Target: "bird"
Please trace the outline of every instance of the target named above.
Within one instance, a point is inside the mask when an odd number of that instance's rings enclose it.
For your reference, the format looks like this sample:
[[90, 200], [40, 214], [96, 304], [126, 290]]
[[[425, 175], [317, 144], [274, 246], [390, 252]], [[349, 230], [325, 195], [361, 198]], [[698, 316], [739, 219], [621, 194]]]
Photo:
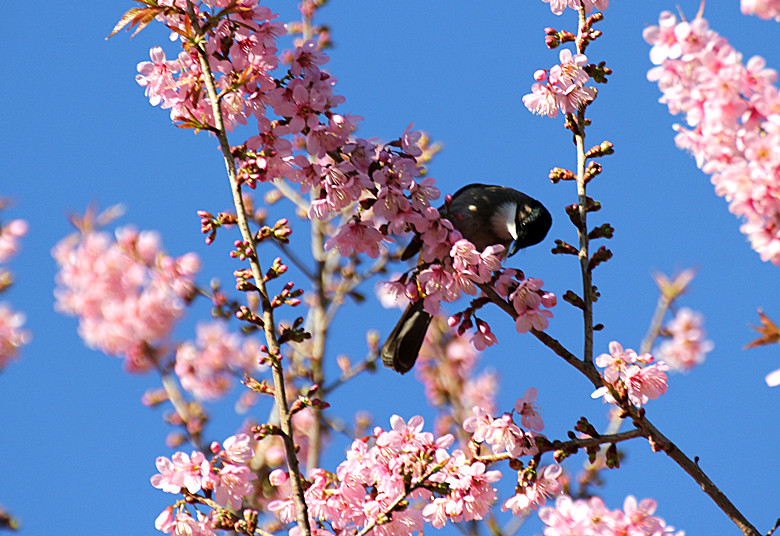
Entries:
[[[456, 229], [480, 251], [491, 245], [503, 245], [507, 257], [513, 255], [519, 250], [539, 243], [545, 238], [552, 224], [552, 218], [549, 212], [540, 202], [521, 192], [509, 187], [475, 183], [464, 186], [451, 196], [451, 201], [439, 209], [440, 213], [449, 220]], [[433, 316], [423, 309], [423, 300], [419, 299], [408, 306], [381, 349], [381, 354], [384, 365], [402, 374], [412, 369]], [[422, 246], [422, 241], [419, 236], [415, 236], [401, 255], [401, 260], [407, 260], [419, 252]]]

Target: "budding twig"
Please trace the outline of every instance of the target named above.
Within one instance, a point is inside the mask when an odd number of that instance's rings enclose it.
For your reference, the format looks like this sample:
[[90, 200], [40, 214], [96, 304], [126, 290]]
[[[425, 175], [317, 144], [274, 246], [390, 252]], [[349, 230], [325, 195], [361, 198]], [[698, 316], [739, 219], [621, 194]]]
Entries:
[[[204, 46], [205, 34], [196, 15], [192, 0], [187, 0], [187, 11], [189, 19], [196, 36], [192, 45], [197, 53], [213, 114], [215, 131], [224, 159], [236, 210], [237, 222], [243, 239], [254, 254], [248, 258], [262, 306], [264, 331], [270, 355], [279, 355], [280, 349], [275, 330], [273, 311], [257, 254], [257, 246], [248, 222], [247, 213], [237, 176], [235, 161], [228, 141], [218, 94], [214, 78]], [[296, 506], [296, 518], [301, 536], [310, 536], [311, 532], [307, 507], [304, 499], [302, 481], [292, 433], [292, 426], [282, 366], [277, 362], [271, 367], [274, 383], [274, 394], [279, 417], [291, 480], [292, 497]]]

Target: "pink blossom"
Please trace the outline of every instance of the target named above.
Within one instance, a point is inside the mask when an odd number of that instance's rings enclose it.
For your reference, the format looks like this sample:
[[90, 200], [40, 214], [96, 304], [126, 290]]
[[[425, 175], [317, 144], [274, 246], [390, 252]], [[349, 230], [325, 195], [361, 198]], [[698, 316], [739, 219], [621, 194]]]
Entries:
[[249, 467], [242, 465], [239, 466], [227, 463], [213, 477], [215, 481], [213, 487], [215, 494], [215, 500], [220, 504], [235, 509], [240, 508], [244, 498], [252, 493], [253, 488], [250, 482], [256, 478], [256, 476]]
[[513, 514], [517, 516], [527, 516], [531, 509], [537, 509], [541, 506], [545, 505], [548, 497], [559, 495], [563, 492], [563, 488], [558, 479], [562, 473], [562, 468], [556, 464], [552, 464], [537, 471], [535, 480], [531, 482], [527, 482], [523, 481], [516, 491], [515, 495], [506, 500], [502, 506], [502, 510], [512, 510]]
[[[644, 37], [652, 46], [651, 59], [657, 66], [648, 73], [648, 80], [657, 81], [663, 94], [660, 100], [667, 105], [671, 114], [685, 113], [686, 126], [675, 125], [677, 146], [692, 153], [703, 172], [711, 174], [716, 193], [728, 200], [730, 211], [744, 220], [741, 229], [763, 260], [780, 264], [780, 212], [777, 193], [776, 178], [780, 164], [776, 155], [777, 142], [780, 138], [780, 122], [776, 119], [780, 104], [777, 89], [772, 85], [777, 79], [777, 72], [766, 68], [763, 58], [751, 58], [745, 65], [741, 55], [721, 36], [709, 28], [706, 20], [699, 17], [690, 22], [678, 22], [674, 15], [665, 11], [660, 17], [659, 26], [645, 29]], [[743, 2], [743, 9], [771, 17], [768, 2]]]
[[240, 433], [229, 437], [223, 443], [223, 449], [227, 460], [231, 463], [237, 465], [247, 465], [254, 455], [254, 451], [251, 437], [245, 433]]
[[492, 332], [489, 325], [484, 321], [477, 319], [476, 321], [477, 329], [471, 339], [471, 341], [477, 351], [483, 351], [486, 347], [491, 346], [497, 343], [497, 338]]
[[193, 451], [191, 457], [182, 452], [176, 452], [170, 460], [164, 457], [157, 457], [156, 466], [159, 472], [151, 478], [151, 482], [154, 487], [169, 493], [179, 494], [183, 487], [192, 494], [196, 493], [201, 489], [202, 471], [205, 460], [205, 456], [200, 451]]
[[17, 253], [20, 247], [20, 239], [28, 232], [28, 224], [25, 220], [17, 219], [4, 224], [0, 225], [0, 264], [8, 263], [6, 262]]
[[[386, 309], [393, 308], [404, 308], [408, 305], [409, 300], [406, 296], [406, 286], [398, 280], [392, 281], [382, 281], [377, 283], [375, 287], [375, 293], [381, 305]], [[397, 273], [394, 277], [398, 277]]]
[[211, 536], [216, 533], [209, 527], [208, 518], [199, 512], [197, 512], [197, 519], [193, 518], [186, 510], [179, 510], [174, 517], [173, 511], [173, 507], [168, 507], [159, 515], [155, 521], [155, 527], [162, 532], [176, 536]]
[[234, 383], [236, 375], [241, 375], [257, 369], [257, 358], [259, 346], [255, 339], [242, 337], [235, 333], [229, 333], [224, 322], [214, 321], [209, 323], [199, 323], [196, 327], [196, 341], [181, 343], [177, 349], [174, 369], [181, 382], [183, 388], [203, 400], [215, 400], [225, 395]]
[[655, 399], [666, 393], [668, 388], [666, 371], [669, 367], [664, 362], [660, 362], [641, 368], [635, 365], [628, 367], [624, 373], [624, 379], [630, 401], [637, 407], [642, 407], [650, 399]]
[[713, 349], [714, 345], [712, 341], [706, 340], [706, 335], [703, 328], [703, 319], [702, 315], [687, 308], [682, 308], [677, 313], [674, 318], [663, 327], [669, 338], [663, 341], [655, 353], [658, 358], [664, 360], [672, 369], [687, 371], [704, 361], [707, 353]]
[[501, 418], [493, 419], [483, 408], [476, 406], [473, 410], [474, 415], [466, 419], [463, 424], [463, 429], [472, 434], [472, 440], [478, 443], [485, 443], [490, 445], [495, 453], [507, 452], [513, 457], [518, 457], [524, 455], [533, 455], [537, 452], [534, 437], [525, 433], [515, 425], [509, 414], [504, 414]]
[[143, 87], [146, 87], [145, 95], [149, 98], [151, 104], [155, 106], [164, 101], [170, 103], [178, 99], [177, 85], [172, 75], [180, 70], [180, 65], [178, 61], [173, 61], [167, 60], [164, 51], [159, 47], [153, 47], [150, 51], [151, 62], [142, 62], [137, 65], [137, 69], [139, 73], [136, 77], [137, 83]]
[[780, 22], [780, 0], [741, 0], [741, 10], [744, 15], [755, 15], [763, 19], [773, 19]]
[[556, 117], [559, 109], [565, 114], [576, 113], [580, 107], [584, 106], [594, 99], [596, 95], [595, 89], [583, 86], [590, 78], [583, 68], [587, 63], [587, 57], [582, 54], [573, 55], [568, 49], [562, 49], [559, 55], [560, 63], [549, 70], [549, 74], [543, 71], [537, 71], [535, 78], [538, 82], [532, 85], [532, 93], [523, 97], [523, 102], [530, 111], [536, 114]]
[[87, 345], [110, 355], [124, 357], [129, 371], [147, 371], [153, 364], [154, 356], [149, 351], [166, 341], [177, 320], [183, 315], [185, 306], [194, 289], [193, 278], [198, 269], [197, 255], [190, 254], [174, 259], [162, 251], [159, 236], [152, 232], [138, 232], [130, 228], [117, 229], [115, 241], [107, 233], [95, 232], [63, 239], [54, 249], [52, 253], [60, 268], [57, 279], [55, 308], [61, 312], [79, 317], [79, 333]]
[[451, 302], [457, 300], [458, 294], [452, 282], [454, 277], [440, 265], [434, 265], [420, 272], [418, 276], [418, 281], [425, 294], [424, 303], [425, 310], [431, 314], [437, 314], [439, 310], [441, 301]]
[[473, 415], [467, 418], [463, 423], [464, 430], [472, 434], [472, 439], [478, 443], [485, 442], [492, 436], [492, 431], [493, 417], [483, 408], [476, 406], [473, 409]]
[[372, 258], [377, 258], [379, 255], [379, 245], [384, 239], [383, 235], [376, 229], [361, 221], [352, 221], [348, 224], [340, 227], [336, 236], [330, 238], [326, 241], [325, 250], [336, 248], [342, 256], [349, 256], [356, 253], [365, 253]]
[[423, 210], [430, 206], [431, 201], [438, 199], [440, 196], [440, 190], [434, 186], [436, 181], [433, 177], [427, 177], [420, 181], [415, 181], [410, 188], [411, 205], [418, 210]]
[[[546, 3], [549, 3], [553, 13], [557, 15], [561, 15], [566, 7], [576, 10], [578, 10], [580, 6], [580, 0], [542, 0]], [[609, 7], [609, 0], [582, 0], [582, 4], [585, 8], [586, 12], [589, 13], [595, 8], [603, 11]]]
[[539, 115], [544, 115], [553, 118], [558, 115], [559, 107], [556, 93], [550, 84], [534, 83], [531, 87], [531, 93], [523, 96], [522, 100], [524, 105], [533, 113]]
[[[603, 375], [605, 383], [612, 387], [617, 393], [626, 395], [632, 404], [640, 408], [650, 399], [656, 399], [668, 390], [667, 377], [665, 373], [669, 368], [664, 362], [654, 363], [654, 357], [650, 354], [637, 355], [633, 349], [624, 349], [618, 342], [613, 341], [609, 344], [610, 354], [601, 354], [596, 359], [596, 364], [606, 369]], [[605, 401], [611, 403], [617, 402], [606, 385], [591, 393], [593, 398], [604, 397]]]
[[418, 131], [412, 131], [413, 123], [412, 123], [406, 127], [401, 137], [401, 146], [403, 151], [408, 155], [416, 157], [421, 155], [422, 151], [419, 147], [419, 143], [422, 137], [422, 133]]
[[[541, 307], [547, 306], [543, 301], [542, 296], [546, 294], [540, 290], [544, 282], [538, 279], [530, 278], [521, 282], [515, 290], [510, 294], [509, 298], [518, 314], [516, 321], [516, 330], [521, 333], [526, 333], [532, 329], [542, 331], [547, 328], [549, 324], [548, 319], [553, 317], [552, 312], [548, 310], [542, 310]], [[549, 304], [554, 304], [554, 300], [547, 295], [544, 300]]]
[[534, 404], [537, 399], [537, 388], [531, 387], [525, 392], [524, 396], [516, 401], [514, 408], [521, 416], [521, 424], [526, 428], [541, 432], [544, 428], [544, 423], [538, 409]]
[[674, 529], [668, 526], [662, 518], [650, 515], [655, 512], [656, 502], [650, 499], [645, 499], [638, 504], [634, 496], [628, 496], [625, 500], [623, 510], [609, 510], [600, 498], [595, 497], [588, 500], [572, 500], [568, 495], [561, 495], [556, 501], [555, 506], [542, 508], [539, 513], [540, 520], [547, 526], [544, 530], [544, 536], [567, 536], [578, 535], [587, 536], [595, 534], [606, 536], [630, 535], [635, 536], [658, 536], [671, 533]]
[[5, 302], [0, 302], [0, 371], [4, 368], [9, 360], [15, 358], [18, 354], [19, 349], [30, 341], [31, 337], [29, 332], [21, 329], [25, 322], [25, 315], [19, 312], [13, 311]]

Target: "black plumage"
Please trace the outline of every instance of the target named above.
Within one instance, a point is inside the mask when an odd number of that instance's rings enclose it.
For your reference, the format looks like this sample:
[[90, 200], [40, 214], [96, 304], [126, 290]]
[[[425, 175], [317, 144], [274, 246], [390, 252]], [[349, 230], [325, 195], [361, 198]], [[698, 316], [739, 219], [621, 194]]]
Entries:
[[[440, 213], [452, 222], [453, 226], [480, 251], [491, 245], [499, 244], [504, 245], [507, 257], [515, 254], [518, 250], [538, 243], [543, 240], [552, 224], [551, 215], [540, 202], [512, 188], [474, 183], [463, 187], [454, 194], [450, 203], [440, 208]], [[432, 317], [423, 308], [423, 300], [418, 300], [407, 307], [398, 323], [382, 347], [381, 353], [384, 365], [402, 373], [409, 371], [414, 365]], [[414, 237], [403, 253], [401, 259], [408, 259], [418, 253], [422, 245], [420, 238]]]

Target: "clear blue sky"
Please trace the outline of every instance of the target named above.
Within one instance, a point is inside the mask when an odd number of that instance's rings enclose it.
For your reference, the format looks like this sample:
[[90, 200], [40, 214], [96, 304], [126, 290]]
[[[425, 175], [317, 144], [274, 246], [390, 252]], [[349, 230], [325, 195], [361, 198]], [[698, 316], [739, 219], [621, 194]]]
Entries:
[[[131, 40], [126, 33], [104, 40], [131, 1], [105, 0], [98, 2], [12, 2], [4, 7], [5, 29], [0, 35], [5, 65], [2, 98], [0, 193], [16, 202], [2, 217], [27, 219], [31, 225], [21, 253], [11, 264], [18, 282], [3, 298], [27, 314], [34, 340], [0, 377], [0, 502], [22, 519], [25, 536], [85, 534], [152, 535], [154, 518], [174, 498], [150, 487], [156, 455], [170, 455], [160, 414], [139, 404], [142, 393], [157, 383], [154, 376], [128, 377], [117, 360], [85, 348], [76, 333], [76, 321], [52, 311], [55, 265], [49, 250], [70, 230], [65, 214], [82, 212], [90, 201], [127, 204], [128, 213], [120, 222], [160, 231], [171, 254], [195, 251], [205, 260], [200, 283], [216, 275], [228, 282], [234, 264], [225, 258], [226, 239], [206, 249], [194, 211], [226, 209], [230, 199], [215, 139], [172, 127], [166, 112], [151, 107], [134, 80], [136, 62], [148, 60], [148, 48], [160, 43], [173, 58], [177, 50], [160, 27], [150, 28]], [[596, 320], [607, 326], [595, 339], [598, 353], [613, 339], [637, 349], [658, 298], [651, 274], [697, 266], [699, 273], [682, 304], [702, 312], [715, 347], [701, 369], [671, 378], [669, 394], [648, 406], [649, 417], [699, 464], [763, 533], [780, 514], [777, 489], [780, 476], [779, 390], [766, 387], [763, 376], [780, 365], [777, 346], [743, 352], [760, 307], [780, 321], [780, 268], [760, 261], [738, 230], [739, 224], [690, 158], [674, 147], [671, 119], [645, 75], [650, 65], [642, 30], [678, 4], [692, 18], [699, 1], [639, 2], [617, 0], [599, 27], [606, 35], [588, 50], [591, 61], [605, 60], [615, 73], [590, 111], [589, 142], [613, 141], [617, 154], [603, 161], [605, 170], [590, 191], [604, 206], [593, 222], [610, 222], [617, 230], [609, 245], [616, 256], [594, 275], [602, 297], [596, 305]], [[558, 53], [543, 48], [543, 27], [575, 28], [573, 12], [558, 18], [540, 1], [497, 1], [484, 8], [468, 2], [339, 1], [321, 11], [320, 21], [330, 25], [335, 46], [329, 66], [347, 100], [342, 110], [363, 116], [360, 135], [392, 140], [411, 122], [446, 146], [429, 170], [446, 192], [475, 181], [511, 185], [545, 202], [555, 222], [545, 244], [513, 257], [511, 264], [540, 279], [557, 295], [580, 285], [574, 260], [549, 254], [553, 238], [574, 239], [562, 208], [576, 199], [571, 185], [551, 185], [545, 175], [554, 166], [573, 167], [574, 152], [560, 121], [534, 117], [521, 105], [535, 70], [555, 64]], [[531, 386], [537, 386], [549, 437], [563, 437], [581, 414], [600, 424], [607, 408], [589, 398], [590, 384], [530, 337], [516, 335], [509, 324], [497, 332], [503, 343], [485, 354], [484, 362], [502, 371], [500, 401], [506, 409]], [[604, 497], [611, 508], [618, 508], [627, 494], [658, 499], [660, 516], [690, 535], [735, 535], [739, 532], [681, 470], [638, 440], [628, 445], [624, 468], [609, 473]], [[366, 407], [384, 427], [392, 414], [433, 416], [415, 379], [385, 370], [338, 393], [332, 403], [344, 416]], [[736, 0], [709, 3], [704, 16], [747, 57], [761, 53], [771, 67], [780, 68], [778, 24], [742, 16]], [[329, 355], [364, 356], [363, 329], [391, 330], [396, 312], [383, 311], [371, 300], [363, 307], [349, 307], [335, 325], [341, 336], [329, 341]], [[559, 303], [549, 332], [577, 351], [580, 347], [581, 321], [569, 306]], [[223, 439], [241, 425], [228, 400], [212, 409], [219, 421], [208, 429], [209, 438]], [[288, 21], [296, 17], [294, 1], [268, 3]], [[324, 464], [332, 470], [339, 461], [344, 442], [339, 438]], [[181, 340], [193, 337], [194, 318], [183, 322], [176, 334]], [[525, 533], [539, 532], [535, 523]]]

